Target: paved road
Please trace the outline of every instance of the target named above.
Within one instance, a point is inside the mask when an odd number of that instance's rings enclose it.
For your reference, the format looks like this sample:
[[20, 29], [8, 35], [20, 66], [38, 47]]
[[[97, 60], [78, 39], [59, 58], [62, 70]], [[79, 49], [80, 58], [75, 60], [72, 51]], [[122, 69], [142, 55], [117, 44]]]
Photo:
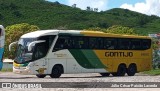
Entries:
[[[23, 75], [15, 74], [11, 72], [0, 72], [0, 82], [91, 82], [92, 85], [92, 83], [101, 82], [160, 82], [160, 76], [152, 76], [141, 74], [136, 74], [136, 76], [132, 76], [116, 77], [111, 76], [107, 77], [102, 77], [98, 74], [96, 73], [78, 74], [64, 74], [59, 78], [51, 78], [48, 76], [44, 78], [38, 78], [34, 75]], [[98, 90], [105, 91], [107, 90], [112, 91], [110, 90], [114, 91], [118, 90], [121, 91], [125, 91], [123, 90], [129, 91], [127, 90], [135, 91], [139, 90], [143, 91], [147, 91], [154, 90], [152, 91], [156, 90], [154, 91], [160, 90], [159, 88], [131, 88], [133, 89], [127, 88], [95, 88], [97, 86], [95, 85], [94, 84], [92, 88], [52, 88], [34, 89], [31, 90], [35, 91], [33, 90], [38, 91], [44, 90], [51, 91], [64, 91], [62, 90], [72, 91], [70, 90], [75, 91], [79, 90], [82, 91], [86, 90], [89, 91], [100, 91]], [[2, 89], [2, 91], [4, 90], [11, 91], [9, 90], [16, 91], [18, 90], [16, 89]], [[22, 89], [27, 91], [30, 89]], [[63, 85], [63, 84], [64, 83], [60, 84]], [[84, 85], [83, 83], [82, 87]]]

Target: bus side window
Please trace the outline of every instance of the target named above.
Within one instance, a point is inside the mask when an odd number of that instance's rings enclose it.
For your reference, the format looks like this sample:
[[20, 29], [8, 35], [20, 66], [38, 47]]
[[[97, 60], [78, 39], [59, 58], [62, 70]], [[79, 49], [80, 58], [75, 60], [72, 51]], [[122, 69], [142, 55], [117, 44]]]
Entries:
[[65, 39], [62, 38], [58, 38], [58, 39], [56, 43], [54, 48], [55, 50], [59, 50], [64, 48]]
[[89, 40], [89, 48], [92, 49], [97, 49], [98, 48], [97, 39], [95, 38], [90, 37]]
[[74, 49], [76, 45], [76, 37], [71, 36], [68, 40], [68, 46], [69, 44], [68, 49]]
[[131, 49], [134, 50], [140, 50], [141, 48], [141, 41], [137, 39], [132, 39], [131, 42]]
[[47, 53], [47, 51], [45, 47], [47, 47], [45, 45], [47, 44], [43, 43], [38, 43], [40, 44], [36, 44], [35, 54], [34, 59], [38, 59], [44, 57]]
[[142, 40], [142, 46], [141, 44], [142, 48], [143, 49], [146, 50], [144, 49], [149, 49], [151, 45], [151, 40], [149, 40], [145, 39], [147, 40]]
[[[88, 45], [88, 38], [87, 37], [80, 37], [80, 36], [78, 36], [74, 38], [74, 41], [71, 42], [74, 42], [74, 44], [72, 48], [74, 47], [75, 49], [86, 49]], [[73, 39], [73, 38], [72, 39]]]
[[121, 49], [124, 50], [129, 50], [131, 48], [131, 44], [130, 39], [126, 39], [128, 38], [124, 39], [119, 39], [118, 43], [120, 51]]
[[97, 38], [97, 42], [98, 48], [96, 49], [103, 49], [104, 45], [103, 38]]
[[116, 45], [116, 40], [114, 39], [109, 38], [105, 38], [104, 41], [104, 49], [109, 49], [110, 50], [115, 49]]
[[57, 41], [53, 50], [54, 51], [65, 49], [70, 49], [72, 47], [70, 38], [68, 37], [64, 37], [66, 36], [62, 37], [59, 37]]

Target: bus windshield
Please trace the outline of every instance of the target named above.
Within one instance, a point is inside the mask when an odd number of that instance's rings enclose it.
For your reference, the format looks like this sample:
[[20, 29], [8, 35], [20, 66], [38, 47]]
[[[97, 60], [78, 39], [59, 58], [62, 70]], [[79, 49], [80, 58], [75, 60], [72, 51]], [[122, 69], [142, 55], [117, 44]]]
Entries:
[[33, 53], [34, 47], [33, 45], [33, 50], [30, 51], [28, 51], [28, 47], [29, 43], [33, 42], [34, 41], [38, 39], [34, 38], [23, 38], [21, 39], [20, 39], [18, 43], [18, 47], [15, 60], [17, 63], [22, 63], [32, 60], [32, 57]]
[[[18, 47], [16, 55], [15, 60], [16, 63], [20, 63], [20, 64], [33, 61], [41, 58], [45, 57], [55, 37], [55, 35], [49, 35], [45, 36], [42, 36], [38, 38], [21, 38], [18, 43]], [[36, 41], [39, 40], [43, 40], [46, 42], [38, 43], [32, 46], [32, 50], [30, 51], [28, 51], [28, 47], [31, 42]]]

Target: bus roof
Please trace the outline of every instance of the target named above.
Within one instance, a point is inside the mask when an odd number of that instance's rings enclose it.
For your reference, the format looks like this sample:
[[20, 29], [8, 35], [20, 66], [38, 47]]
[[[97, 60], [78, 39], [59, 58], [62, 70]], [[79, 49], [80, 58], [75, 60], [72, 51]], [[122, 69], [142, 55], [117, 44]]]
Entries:
[[81, 34], [84, 34], [86, 36], [92, 36], [105, 37], [114, 37], [127, 38], [125, 37], [130, 38], [149, 38], [150, 40], [150, 37], [149, 36], [145, 36], [133, 35], [119, 34], [107, 33], [96, 31], [82, 31]]
[[38, 30], [40, 31], [36, 31], [28, 33], [27, 33], [21, 36], [21, 38], [36, 38], [41, 36], [50, 35], [56, 35], [60, 33], [65, 33], [69, 34], [67, 33], [74, 34], [80, 34], [80, 31], [76, 30]]
[[73, 30], [39, 30], [41, 31], [36, 31], [28, 33], [25, 34], [20, 37], [23, 38], [36, 38], [41, 36], [50, 35], [65, 34], [77, 35], [86, 36], [93, 36], [97, 37], [95, 36], [102, 37], [119, 37], [124, 38], [122, 37], [127, 38], [125, 37], [130, 38], [151, 38], [148, 36], [144, 36], [130, 35], [115, 34], [101, 32], [97, 31], [87, 31]]
[[58, 33], [58, 30], [38, 30], [40, 31], [36, 31], [28, 33], [27, 33], [21, 36], [21, 38], [36, 38], [40, 36], [49, 35], [49, 34], [52, 35], [54, 33]]

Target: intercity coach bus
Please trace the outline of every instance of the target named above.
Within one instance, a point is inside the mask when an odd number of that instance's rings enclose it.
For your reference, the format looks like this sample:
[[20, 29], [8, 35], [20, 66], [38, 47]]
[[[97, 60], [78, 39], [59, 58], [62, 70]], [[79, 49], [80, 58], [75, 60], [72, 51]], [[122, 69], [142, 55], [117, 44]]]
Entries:
[[59, 78], [62, 74], [73, 73], [99, 73], [103, 76], [108, 76], [111, 74], [114, 76], [124, 76], [127, 72], [128, 76], [134, 76], [138, 72], [149, 70], [151, 69], [152, 55], [151, 40], [149, 37], [145, 36], [124, 35], [104, 33], [103, 32], [87, 31], [65, 30], [44, 30], [32, 32], [22, 35], [19, 41], [11, 43], [8, 50], [11, 50], [11, 46], [16, 43], [18, 47], [14, 61], [13, 68], [13, 73], [26, 74], [31, 74], [35, 75], [40, 78], [44, 78], [46, 75], [50, 75], [51, 78]]
[[2, 69], [3, 65], [3, 60], [4, 48], [5, 34], [4, 28], [1, 24], [0, 27], [0, 71]]

